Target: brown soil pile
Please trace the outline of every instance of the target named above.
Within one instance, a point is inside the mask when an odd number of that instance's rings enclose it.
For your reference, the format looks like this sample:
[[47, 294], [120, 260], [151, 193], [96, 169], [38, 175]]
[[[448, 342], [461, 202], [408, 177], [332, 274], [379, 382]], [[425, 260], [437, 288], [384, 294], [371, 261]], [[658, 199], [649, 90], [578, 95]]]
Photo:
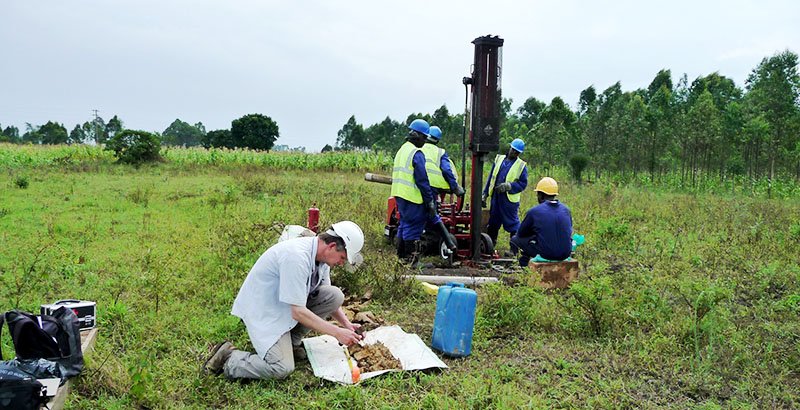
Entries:
[[383, 318], [375, 315], [374, 313], [366, 309], [366, 307], [369, 303], [371, 296], [369, 293], [360, 297], [353, 296], [347, 297], [342, 307], [342, 309], [347, 317], [352, 323], [361, 325], [361, 332], [372, 330], [379, 327], [385, 323]]
[[400, 361], [394, 357], [387, 347], [381, 341], [374, 344], [362, 346], [355, 344], [349, 347], [350, 354], [357, 362], [362, 374], [375, 371], [390, 369], [402, 369]]

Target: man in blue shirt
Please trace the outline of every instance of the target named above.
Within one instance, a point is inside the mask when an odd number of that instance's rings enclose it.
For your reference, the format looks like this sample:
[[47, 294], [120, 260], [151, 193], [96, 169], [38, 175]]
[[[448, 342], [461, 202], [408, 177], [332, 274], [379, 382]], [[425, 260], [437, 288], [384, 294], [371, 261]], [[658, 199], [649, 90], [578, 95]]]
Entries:
[[521, 250], [519, 261], [521, 267], [528, 266], [530, 259], [538, 255], [545, 259], [556, 261], [566, 260], [570, 255], [572, 250], [572, 219], [570, 209], [556, 199], [558, 192], [557, 182], [553, 178], [545, 177], [538, 182], [536, 189], [539, 205], [528, 210], [515, 236], [511, 238], [512, 251]]
[[497, 155], [490, 172], [482, 196], [482, 206], [486, 208], [487, 198], [490, 209], [490, 215], [487, 228], [487, 233], [496, 247], [497, 239], [501, 225], [512, 237], [517, 231], [520, 224], [518, 213], [521, 194], [527, 187], [527, 170], [526, 163], [519, 156], [524, 150], [525, 145], [523, 140], [518, 138], [512, 141], [507, 155]]

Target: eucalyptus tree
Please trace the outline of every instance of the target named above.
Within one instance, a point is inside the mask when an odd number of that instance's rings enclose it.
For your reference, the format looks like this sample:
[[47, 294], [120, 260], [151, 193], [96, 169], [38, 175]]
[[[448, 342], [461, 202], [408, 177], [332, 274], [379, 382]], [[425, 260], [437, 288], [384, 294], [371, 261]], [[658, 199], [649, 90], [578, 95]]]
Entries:
[[765, 59], [751, 72], [746, 81], [748, 100], [752, 105], [755, 112], [761, 113], [769, 125], [768, 157], [769, 165], [769, 189], [768, 193], [771, 197], [772, 181], [775, 175], [775, 164], [783, 152], [786, 158], [790, 150], [796, 147], [798, 139], [796, 129], [798, 122], [800, 95], [800, 75], [798, 71], [798, 55], [788, 50]]

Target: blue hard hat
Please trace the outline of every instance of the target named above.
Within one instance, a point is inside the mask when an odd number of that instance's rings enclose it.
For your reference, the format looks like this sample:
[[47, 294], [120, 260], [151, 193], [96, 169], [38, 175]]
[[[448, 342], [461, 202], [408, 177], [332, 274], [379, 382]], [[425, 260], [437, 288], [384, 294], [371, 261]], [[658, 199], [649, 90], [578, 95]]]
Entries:
[[427, 136], [429, 136], [430, 127], [427, 121], [420, 119], [415, 119], [410, 123], [408, 128], [415, 131], [419, 132]]
[[441, 129], [437, 126], [431, 126], [429, 130], [429, 135], [431, 136], [428, 138], [437, 142], [441, 139], [442, 133]]
[[524, 151], [525, 145], [524, 141], [521, 139], [517, 138], [512, 141], [510, 145], [511, 145], [511, 148], [521, 153]]

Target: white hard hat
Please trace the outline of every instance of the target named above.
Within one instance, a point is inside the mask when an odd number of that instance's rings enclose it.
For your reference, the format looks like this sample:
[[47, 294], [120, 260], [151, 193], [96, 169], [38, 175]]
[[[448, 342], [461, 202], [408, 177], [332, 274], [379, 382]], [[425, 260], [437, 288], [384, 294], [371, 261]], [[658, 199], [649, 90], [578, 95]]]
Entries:
[[343, 221], [332, 224], [332, 230], [335, 235], [342, 238], [345, 244], [346, 251], [348, 260], [350, 264], [356, 264], [361, 258], [359, 253], [363, 247], [364, 243], [364, 234], [360, 227], [352, 221]]

